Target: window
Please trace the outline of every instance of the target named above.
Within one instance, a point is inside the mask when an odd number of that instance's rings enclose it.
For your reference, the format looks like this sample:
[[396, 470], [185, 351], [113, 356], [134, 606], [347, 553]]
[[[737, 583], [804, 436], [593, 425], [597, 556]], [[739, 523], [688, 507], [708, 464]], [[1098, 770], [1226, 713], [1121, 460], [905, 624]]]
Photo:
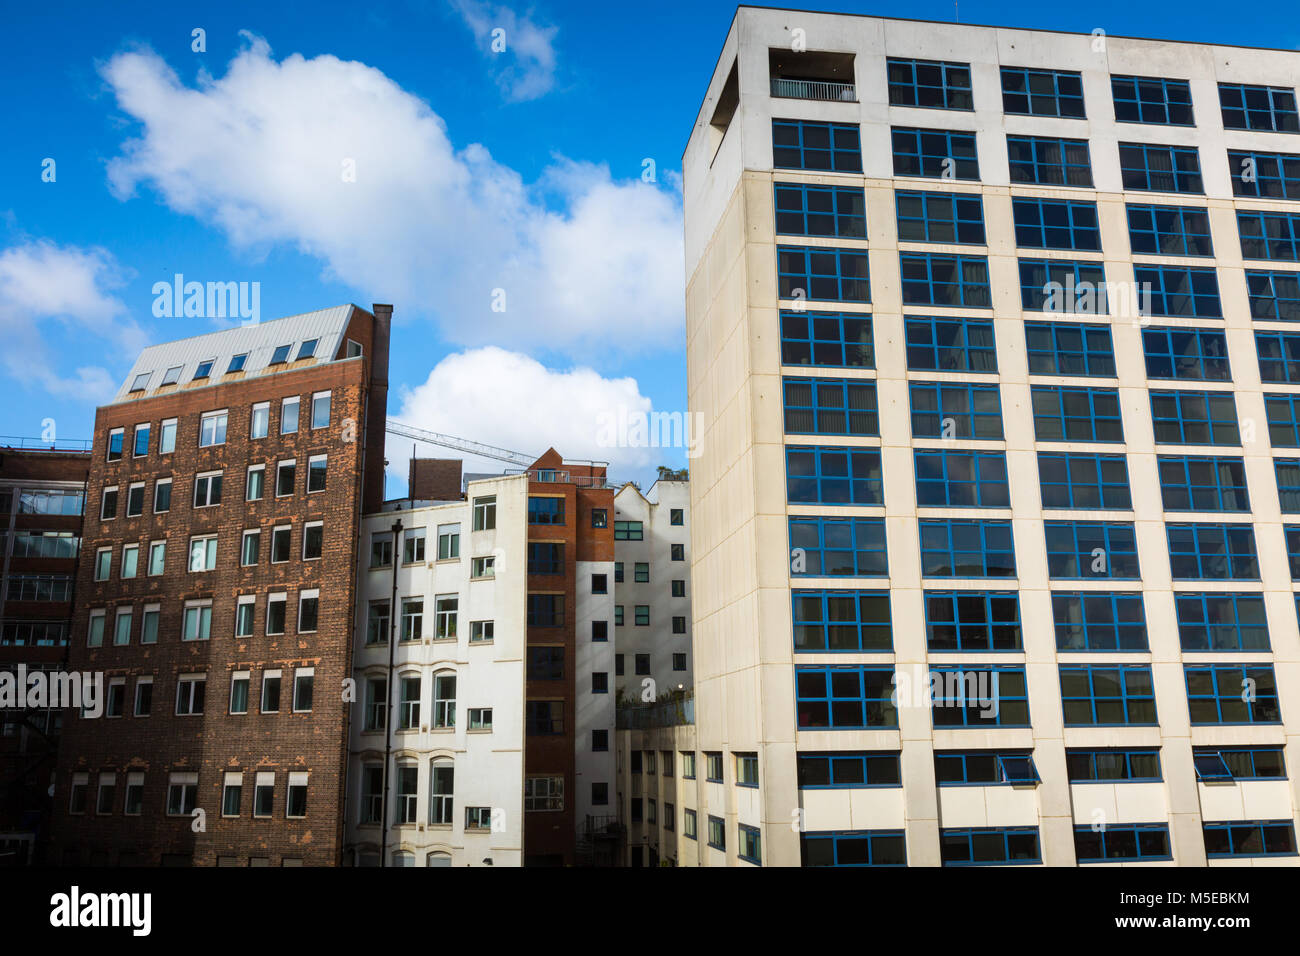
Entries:
[[291, 553], [291, 525], [273, 527], [271, 538], [271, 553], [270, 557], [271, 563], [284, 563], [289, 561]]
[[924, 591], [926, 622], [927, 646], [930, 651], [1018, 651], [1022, 649], [1021, 628], [1019, 620], [1018, 595], [1014, 592], [958, 591]]
[[255, 604], [256, 598], [253, 594], [237, 597], [235, 621], [235, 637], [252, 637], [254, 633]]
[[300, 591], [297, 624], [298, 633], [312, 633], [317, 631], [319, 612], [319, 589], [305, 589]]
[[592, 752], [608, 752], [609, 748], [609, 731], [606, 729], [596, 729], [592, 731], [592, 739], [591, 748]]
[[139, 550], [139, 545], [128, 545], [123, 547], [120, 574], [123, 579], [127, 579], [136, 577], [138, 564]]
[[860, 314], [782, 311], [780, 315], [782, 364], [806, 366], [868, 368], [875, 367], [871, 318]]
[[200, 473], [195, 476], [193, 507], [197, 508], [217, 505], [221, 503], [222, 495], [223, 472], [214, 472]]
[[1300, 119], [1297, 115], [1295, 92], [1290, 88], [1219, 83], [1218, 87], [1223, 124], [1228, 129], [1271, 131], [1286, 133], [1300, 132]]
[[896, 196], [898, 239], [903, 242], [929, 242], [953, 244], [986, 244], [981, 195], [975, 194], [910, 191], [897, 191]]
[[435, 597], [435, 640], [454, 640], [457, 635], [458, 605], [458, 596], [443, 596]]
[[800, 837], [801, 865], [807, 867], [833, 866], [844, 867], [889, 866], [906, 866], [905, 838], [902, 831], [861, 831], [803, 833]]
[[202, 414], [200, 420], [200, 426], [199, 447], [208, 447], [226, 443], [227, 412], [223, 411], [211, 412]]
[[1296, 855], [1294, 824], [1290, 821], [1255, 822], [1234, 821], [1222, 823], [1204, 823], [1203, 836], [1208, 858], [1275, 856], [1280, 855]]
[[920, 520], [919, 524], [922, 568], [922, 575], [929, 577], [1015, 577], [1015, 561], [1011, 522], [1005, 521]]
[[1096, 261], [1048, 260], [1022, 259], [1018, 260], [1022, 306], [1024, 310], [1042, 311], [1050, 314], [1103, 315], [1108, 312], [1107, 287], [1102, 263]]
[[738, 857], [743, 860], [756, 864], [761, 864], [761, 840], [759, 828], [738, 824], [738, 836], [739, 840]]
[[1166, 511], [1208, 510], [1213, 511], [1250, 511], [1250, 506], [1245, 479], [1243, 459], [1237, 458], [1223, 458], [1160, 456], [1157, 460], [1163, 503]]
[[564, 778], [560, 776], [524, 777], [524, 811], [558, 811], [564, 809]]
[[388, 567], [392, 565], [393, 551], [393, 536], [391, 532], [371, 533], [371, 545], [370, 568]]
[[1080, 72], [1076, 72], [1008, 67], [1001, 67], [1001, 82], [1004, 113], [1073, 118], [1085, 118], [1085, 112]]
[[323, 552], [323, 521], [305, 523], [303, 533], [303, 560], [312, 560], [321, 559]]
[[201, 715], [203, 710], [206, 682], [206, 675], [186, 674], [181, 674], [177, 680], [176, 715]]
[[114, 635], [113, 642], [114, 646], [124, 646], [129, 645], [132, 626], [133, 609], [130, 607], [116, 609]]
[[1022, 198], [1013, 198], [1013, 213], [1017, 246], [1045, 249], [1100, 251], [1101, 247], [1096, 205], [1092, 202]]
[[1029, 726], [1029, 714], [1024, 667], [977, 667], [935, 667], [931, 669], [932, 695], [931, 719], [935, 727], [970, 726]]
[[155, 514], [167, 513], [170, 509], [170, 505], [172, 485], [172, 478], [156, 478], [154, 491], [153, 510]]
[[1075, 579], [1102, 578], [1139, 578], [1139, 573], [1134, 526], [1128, 523], [1079, 522], [1049, 521], [1044, 524], [1049, 577]]
[[793, 518], [789, 522], [791, 557], [791, 572], [793, 576], [852, 576], [883, 577], [888, 574], [884, 523], [883, 519], [809, 517]]
[[206, 640], [210, 639], [212, 606], [211, 600], [186, 602], [183, 613], [183, 620], [182, 639], [187, 641], [200, 640]]
[[215, 567], [217, 548], [217, 538], [214, 534], [210, 536], [195, 537], [190, 540], [190, 547], [189, 568], [190, 572], [200, 572], [210, 570]]
[[1279, 383], [1300, 384], [1300, 335], [1269, 331], [1255, 332], [1255, 339], [1261, 376], [1262, 380], [1267, 383]]
[[1141, 593], [1110, 593], [1089, 591], [1076, 593], [1052, 592], [1052, 604], [1057, 650], [1118, 651], [1147, 651], [1146, 626]]
[[496, 496], [474, 497], [472, 507], [472, 531], [492, 530], [496, 528]]
[[1300, 259], [1300, 214], [1246, 210], [1238, 210], [1237, 217], [1243, 258], [1251, 259], [1263, 259], [1295, 262]]
[[121, 460], [123, 456], [124, 428], [120, 427], [111, 429], [108, 434], [107, 451], [107, 461], [117, 461]]
[[[451, 826], [453, 822], [454, 781], [455, 777], [453, 764], [445, 762], [434, 762], [430, 769], [430, 793], [429, 824], [434, 825]], [[488, 723], [490, 728], [490, 717]]]
[[1127, 208], [1128, 224], [1132, 251], [1136, 254], [1187, 256], [1213, 256], [1213, 251], [1207, 210], [1203, 207], [1140, 205], [1129, 204]]
[[980, 256], [956, 256], [927, 253], [900, 253], [904, 304], [973, 308], [991, 308], [991, 302], [987, 258]]
[[472, 580], [483, 579], [492, 579], [495, 575], [495, 556], [480, 556], [471, 559], [471, 571], [470, 575]]
[[298, 396], [283, 398], [281, 405], [280, 434], [292, 434], [298, 432], [300, 401]]
[[[1164, 444], [1241, 445], [1234, 398], [1231, 392], [1171, 391], [1153, 391], [1149, 393], [1156, 442]], [[1269, 396], [1265, 397], [1271, 420], [1273, 409], [1269, 402]], [[1270, 434], [1274, 431], [1270, 419]]]
[[1227, 156], [1234, 194], [1238, 196], [1294, 200], [1300, 198], [1300, 155], [1237, 150], [1229, 150]]
[[1089, 826], [1075, 826], [1074, 833], [1076, 858], [1078, 863], [1109, 862], [1120, 860], [1172, 860], [1167, 824], [1122, 825], [1110, 824], [1100, 829]]
[[564, 573], [565, 564], [564, 559], [564, 544], [560, 542], [544, 542], [532, 541], [527, 544], [527, 570], [528, 574], [547, 575], [558, 575]]
[[94, 581], [103, 581], [108, 580], [111, 575], [112, 547], [97, 549], [96, 554], [94, 577]]
[[239, 772], [228, 772], [224, 774], [222, 797], [222, 805], [221, 816], [226, 817], [239, 817], [241, 812], [243, 774]]
[[775, 210], [775, 230], [777, 234], [866, 239], [865, 201], [863, 188], [776, 183], [774, 188]]
[[1158, 750], [1144, 750], [1106, 749], [1102, 750], [1067, 750], [1066, 754], [1068, 775], [1071, 782], [1158, 781], [1162, 780]]
[[857, 124], [845, 124], [792, 120], [772, 119], [773, 163], [775, 168], [861, 173], [862, 168], [859, 129]]
[[426, 528], [412, 528], [404, 531], [403, 538], [403, 564], [424, 562], [425, 558], [425, 542]]
[[198, 773], [170, 773], [168, 782], [167, 807], [166, 811], [168, 816], [188, 816], [192, 814], [197, 804]]
[[[640, 653], [635, 655], [634, 659], [635, 663], [635, 674], [639, 676], [649, 675], [651, 673], [650, 662], [650, 654], [646, 653]], [[648, 624], [648, 607], [647, 610], [647, 622]]]
[[433, 681], [434, 698], [433, 703], [433, 718], [432, 727], [437, 728], [453, 728], [455, 724], [456, 702], [456, 675], [447, 673], [435, 674]]
[[694, 752], [687, 752], [683, 751], [681, 754], [681, 771], [683, 779], [696, 779], [696, 774], [695, 766], [696, 764], [696, 756]]
[[639, 521], [617, 521], [616, 519], [615, 524], [614, 540], [638, 541], [643, 540], [643, 523]]
[[142, 619], [140, 641], [142, 645], [156, 644], [158, 635], [160, 612], [160, 606], [156, 604], [144, 605]]
[[275, 493], [277, 497], [289, 496], [293, 494], [296, 481], [296, 460], [278, 461], [276, 472], [276, 484]]
[[1010, 785], [1030, 785], [1041, 782], [1030, 753], [1022, 753], [987, 751], [969, 752], [936, 752], [934, 756], [935, 781], [940, 786], [969, 785], [993, 786]]
[[1044, 508], [1129, 510], [1132, 506], [1125, 457], [1121, 455], [1069, 454], [1040, 453], [1038, 457], [1041, 497]]
[[226, 371], [227, 374], [243, 371], [249, 353], [242, 353], [232, 356]]
[[802, 730], [883, 727], [898, 727], [897, 710], [893, 700], [892, 667], [871, 667], [859, 665], [795, 667], [798, 728]]
[[386, 727], [389, 702], [387, 681], [382, 679], [377, 680], [373, 679], [367, 681], [366, 707], [364, 729], [368, 731], [382, 730]]
[[470, 626], [471, 628], [469, 640], [471, 644], [492, 642], [494, 639], [494, 621], [473, 621]]
[[637, 583], [648, 583], [650, 580], [649, 562], [634, 562], [634, 581]]
[[274, 796], [274, 782], [275, 774], [271, 772], [257, 772], [255, 776], [254, 806], [253, 817], [269, 817], [273, 814]]
[[685, 579], [673, 579], [671, 582], [671, 596], [675, 598], [683, 598], [686, 596]]
[[118, 489], [116, 486], [104, 487], [102, 494], [101, 507], [101, 520], [108, 520], [115, 519], [117, 515]]
[[145, 493], [145, 484], [142, 482], [129, 485], [128, 490], [128, 495], [126, 507], [126, 517], [132, 517], [139, 516], [143, 513]]
[[971, 79], [969, 64], [890, 58], [886, 61], [890, 105], [961, 110], [972, 110]]
[[[311, 404], [311, 429], [325, 428], [329, 426], [331, 414], [331, 395], [329, 391], [313, 393]], [[300, 351], [299, 358], [303, 357]], [[303, 343], [305, 348], [307, 343]]]
[[165, 454], [174, 452], [177, 423], [177, 419], [165, 419], [160, 424], [159, 454]]
[[891, 134], [894, 175], [978, 181], [979, 175], [975, 137], [973, 133], [950, 130], [892, 127]]
[[870, 297], [867, 250], [854, 250], [825, 247], [806, 247], [779, 245], [777, 249], [778, 267], [778, 297], [784, 299], [869, 303]]
[[287, 595], [284, 591], [268, 594], [266, 617], [266, 635], [281, 635], [285, 633], [287, 600]]
[[459, 546], [460, 528], [459, 524], [439, 525], [437, 529], [438, 539], [438, 560], [450, 560], [459, 558]]
[[1215, 270], [1211, 269], [1197, 269], [1177, 267], [1136, 265], [1134, 274], [1137, 287], [1142, 293], [1138, 300], [1142, 314], [1187, 317], [1223, 318]]
[[263, 675], [260, 708], [261, 713], [278, 713], [280, 709], [281, 683], [281, 670], [264, 670]]
[[735, 753], [736, 767], [736, 786], [758, 787], [759, 781], [758, 757], [756, 753]]
[[[685, 652], [674, 652], [672, 655], [672, 669], [676, 672], [683, 672], [687, 670], [686, 658], [687, 656]], [[685, 618], [674, 618], [674, 625], [680, 620], [681, 624], [681, 632], [674, 630], [674, 633], [685, 633]]]
[[800, 751], [797, 756], [797, 776], [799, 789], [855, 789], [871, 787], [895, 787], [902, 786], [899, 753], [837, 751], [828, 753], [812, 753]]
[[489, 830], [491, 826], [491, 807], [466, 807], [465, 830]]
[[564, 735], [564, 709], [562, 700], [530, 700], [526, 701], [526, 733], [531, 736], [549, 736]]
[[324, 491], [326, 487], [327, 467], [328, 460], [326, 455], [315, 455], [308, 458], [307, 492], [312, 493]]
[[993, 373], [997, 371], [993, 326], [991, 321], [957, 317], [931, 318], [907, 317], [906, 322], [907, 363], [909, 370], [985, 372]]
[[1022, 136], [1007, 136], [1010, 179], [1012, 183], [1028, 183], [1041, 185], [1093, 187], [1088, 140]]
[[1166, 526], [1172, 572], [1174, 579], [1259, 579], [1259, 570], [1252, 527], [1247, 525], [1202, 524], [1171, 524]]
[[369, 602], [367, 617], [367, 634], [366, 641], [367, 645], [387, 643], [390, 637], [390, 602], [386, 600], [378, 600]]
[[196, 381], [206, 379], [210, 377], [211, 371], [215, 361], [211, 359], [201, 361], [197, 364], [195, 373], [192, 380]]
[[1282, 749], [1277, 747], [1248, 747], [1231, 749], [1195, 748], [1193, 753], [1194, 765], [1199, 780], [1216, 779], [1216, 775], [1210, 772], [1210, 768], [1217, 768], [1217, 779], [1238, 780], [1264, 780], [1286, 778], [1286, 772]]
[[910, 388], [911, 421], [913, 436], [917, 438], [982, 439], [1003, 439], [1003, 434], [998, 386], [950, 383], [911, 382]]
[[650, 622], [649, 605], [636, 605], [634, 608], [634, 624], [637, 626], [648, 626]]
[[143, 457], [148, 456], [150, 435], [150, 423], [136, 424], [134, 431], [133, 457]]
[[607, 509], [601, 508], [593, 508], [591, 512], [591, 526], [594, 528], [606, 528], [608, 525], [608, 514]]
[[1100, 725], [1154, 725], [1157, 721], [1151, 671], [1149, 665], [1062, 665], [1059, 670], [1065, 726]]
[[957, 829], [940, 828], [941, 865], [950, 866], [1035, 864], [1041, 862], [1040, 857], [1038, 831], [1036, 827], [1007, 828], [987, 827], [983, 828]]
[[417, 641], [422, 638], [422, 628], [424, 603], [423, 598], [409, 598], [402, 598], [401, 611], [401, 638], [402, 642]]
[[160, 383], [160, 386], [173, 385], [178, 383], [182, 374], [184, 366], [180, 365], [167, 368], [163, 378]]
[[239, 715], [246, 714], [248, 710], [249, 690], [252, 672], [245, 670], [233, 672], [231, 681], [229, 711], [233, 715]]
[[1272, 664], [1242, 665], [1225, 664], [1189, 665], [1185, 667], [1189, 711], [1192, 725], [1219, 724], [1278, 723], [1281, 719], [1277, 687]]
[[710, 782], [723, 782], [723, 767], [722, 754], [719, 752], [706, 752], [706, 780]]
[[1177, 592], [1174, 597], [1179, 628], [1180, 646], [1187, 651], [1266, 651], [1270, 649], [1266, 614], [1262, 594], [1208, 593]]
[[1119, 150], [1123, 189], [1162, 192], [1204, 194], [1197, 148], [1120, 142]]
[[591, 594], [608, 594], [607, 575], [603, 574], [591, 574]]
[[1124, 76], [1111, 76], [1116, 122], [1192, 126], [1194, 122], [1190, 89], [1187, 81], [1152, 77]]
[[308, 667], [295, 668], [294, 677], [292, 709], [294, 713], [311, 712], [313, 704], [314, 668]]
[[259, 560], [260, 542], [260, 529], [250, 529], [243, 532], [241, 543], [241, 566], [252, 566], [257, 564]]
[[949, 451], [915, 450], [914, 456], [918, 507], [1009, 507], [1009, 491], [1005, 455], [1001, 452]]
[[1143, 330], [1143, 341], [1148, 378], [1231, 381], [1227, 352], [1226, 338], [1223, 332], [1194, 329], [1170, 328], [1148, 328]]

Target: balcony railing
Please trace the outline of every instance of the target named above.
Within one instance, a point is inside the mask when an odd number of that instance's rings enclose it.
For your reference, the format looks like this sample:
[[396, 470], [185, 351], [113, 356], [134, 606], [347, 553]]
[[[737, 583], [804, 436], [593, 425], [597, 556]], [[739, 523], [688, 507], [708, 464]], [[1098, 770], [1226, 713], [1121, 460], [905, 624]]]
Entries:
[[616, 710], [616, 728], [641, 730], [655, 728], [694, 724], [694, 700], [692, 691], [688, 691], [684, 694], [652, 704], [624, 704]]
[[823, 101], [857, 102], [855, 84], [825, 81], [780, 78], [772, 77], [771, 82], [771, 95], [775, 97], [794, 98]]

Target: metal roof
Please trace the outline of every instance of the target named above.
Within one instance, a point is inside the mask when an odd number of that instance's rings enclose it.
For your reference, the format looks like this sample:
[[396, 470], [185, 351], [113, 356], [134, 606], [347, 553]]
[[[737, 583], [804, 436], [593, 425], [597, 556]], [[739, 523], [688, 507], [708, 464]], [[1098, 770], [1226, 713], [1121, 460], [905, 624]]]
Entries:
[[[205, 386], [252, 378], [266, 373], [307, 367], [332, 361], [340, 346], [355, 306], [347, 304], [256, 324], [213, 332], [148, 347], [141, 352], [114, 398], [113, 403], [173, 393], [195, 386]], [[302, 343], [314, 339], [318, 341], [311, 357], [295, 361]], [[290, 345], [287, 361], [272, 366], [271, 361], [277, 347]], [[213, 363], [208, 377], [194, 382], [194, 376], [200, 364], [209, 360]], [[246, 355], [242, 371], [227, 373], [233, 357]], [[143, 389], [132, 389], [136, 378], [147, 373], [149, 377]], [[175, 382], [163, 386], [169, 370], [180, 369]]]

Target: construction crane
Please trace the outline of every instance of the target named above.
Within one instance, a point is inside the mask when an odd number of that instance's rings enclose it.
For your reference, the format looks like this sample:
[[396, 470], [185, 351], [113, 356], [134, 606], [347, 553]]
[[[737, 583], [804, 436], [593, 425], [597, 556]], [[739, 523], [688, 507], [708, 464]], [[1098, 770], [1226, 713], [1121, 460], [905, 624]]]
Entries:
[[537, 456], [510, 450], [413, 427], [390, 417], [386, 419], [386, 432], [393, 434], [456, 450], [466, 454], [503, 461], [525, 468], [529, 467], [537, 460]]

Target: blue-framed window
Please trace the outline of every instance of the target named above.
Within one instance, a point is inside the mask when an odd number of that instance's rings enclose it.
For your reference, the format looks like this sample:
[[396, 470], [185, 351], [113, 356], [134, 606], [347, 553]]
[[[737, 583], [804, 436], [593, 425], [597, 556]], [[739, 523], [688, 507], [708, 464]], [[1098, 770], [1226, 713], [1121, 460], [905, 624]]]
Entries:
[[778, 234], [860, 239], [866, 239], [865, 198], [862, 187], [826, 186], [806, 184], [776, 183], [774, 187], [775, 213], [775, 227]]
[[1291, 154], [1238, 150], [1228, 150], [1227, 154], [1234, 195], [1246, 197], [1294, 200], [1300, 199], [1300, 154]]
[[824, 665], [820, 666], [795, 666], [797, 725], [800, 730], [836, 729], [896, 728], [898, 724], [896, 704], [892, 700], [894, 672], [892, 666]]
[[1010, 865], [1039, 864], [1041, 860], [1038, 827], [950, 829], [943, 827], [940, 831], [942, 866]]
[[1104, 268], [1101, 262], [1025, 259], [1021, 258], [1018, 264], [1023, 309], [1058, 314], [1100, 315], [1108, 312]]
[[1193, 754], [1194, 764], [1199, 779], [1244, 780], [1263, 780], [1286, 779], [1286, 772], [1283, 748], [1264, 746], [1260, 747], [1237, 747], [1225, 748], [1203, 747], [1194, 748]]
[[862, 314], [803, 311], [781, 311], [781, 364], [824, 367], [874, 368], [873, 326], [871, 316]]
[[801, 863], [802, 867], [826, 867], [906, 866], [905, 836], [903, 831], [861, 830], [805, 833], [800, 835]]
[[1164, 509], [1168, 511], [1209, 511], [1248, 512], [1250, 508], [1248, 492], [1245, 480], [1243, 459], [1230, 457], [1158, 456], [1157, 462]]
[[1006, 751], [943, 752], [938, 750], [934, 755], [935, 779], [938, 786], [978, 785], [983, 786], [1014, 785], [1032, 785], [1041, 781], [1030, 751]]
[[828, 752], [799, 752], [797, 756], [797, 779], [799, 789], [856, 789], [901, 786], [901, 769], [900, 754], [896, 752], [846, 751]]
[[869, 303], [870, 297], [867, 251], [818, 247], [777, 246], [779, 295], [782, 299], [802, 299], [810, 301], [835, 301]]
[[1213, 592], [1205, 593], [1176, 592], [1175, 602], [1181, 648], [1185, 651], [1266, 651], [1270, 649], [1266, 612], [1262, 594]]
[[883, 483], [880, 450], [870, 448], [787, 445], [786, 450], [787, 499], [790, 503], [883, 505]]
[[530, 593], [527, 597], [527, 625], [538, 627], [559, 627], [564, 625], [564, 595], [558, 594]]
[[790, 517], [789, 525], [792, 576], [831, 576], [882, 577], [888, 574], [884, 519], [803, 517]]
[[923, 253], [899, 253], [904, 303], [969, 308], [991, 308], [991, 299], [987, 258], [982, 256], [960, 256]]
[[1276, 272], [1247, 270], [1245, 274], [1251, 315], [1255, 320], [1300, 321], [1300, 272]]
[[1155, 440], [1158, 444], [1182, 444], [1239, 446], [1240, 440], [1234, 396], [1231, 392], [1180, 391], [1153, 391], [1149, 393]]
[[1013, 201], [1013, 213], [1017, 246], [1031, 248], [1100, 251], [1101, 245], [1096, 206], [1094, 202], [1015, 197]]
[[1010, 521], [936, 520], [919, 520], [922, 572], [924, 577], [1014, 577], [1016, 573], [1012, 528]]
[[[1293, 580], [1300, 580], [1300, 525], [1284, 525], [1284, 538], [1288, 554], [1289, 568]], [[1300, 615], [1300, 595], [1297, 595], [1297, 610]]]
[[1224, 128], [1291, 133], [1300, 132], [1300, 118], [1297, 114], [1296, 96], [1293, 88], [1219, 83], [1219, 96]]
[[894, 58], [887, 58], [887, 70], [889, 101], [890, 105], [973, 111], [970, 65], [966, 63]]
[[1040, 492], [1044, 509], [1090, 509], [1127, 510], [1132, 507], [1130, 489], [1125, 457], [1121, 455], [1054, 453], [1039, 452], [1038, 457]]
[[1001, 82], [1004, 112], [1010, 114], [1075, 118], [1086, 118], [1081, 77], [1079, 72], [1008, 67], [1001, 67]]
[[725, 832], [725, 821], [719, 817], [708, 814], [706, 823], [707, 827], [707, 843], [712, 849], [725, 850], [726, 843]]
[[565, 570], [564, 551], [564, 543], [554, 542], [528, 542], [527, 549], [527, 570], [528, 574], [555, 575], [563, 574]]
[[1296, 855], [1294, 823], [1288, 820], [1255, 822], [1237, 821], [1203, 824], [1204, 843], [1208, 858], [1251, 857]]
[[1022, 651], [1022, 635], [1019, 617], [1018, 594], [1014, 592], [962, 591], [928, 591], [924, 592], [927, 634], [927, 649], [932, 651]]
[[1111, 76], [1116, 122], [1188, 126], [1195, 126], [1189, 83], [1185, 80], [1138, 76]]
[[1030, 374], [1097, 377], [1112, 377], [1116, 376], [1112, 339], [1109, 326], [1100, 324], [1053, 322], [1025, 322], [1025, 329], [1029, 370]]
[[1098, 862], [1172, 860], [1167, 823], [1149, 824], [1107, 824], [1104, 828], [1096, 829], [1088, 825], [1076, 826], [1074, 830], [1076, 861], [1081, 864]]
[[1010, 181], [1014, 183], [1085, 187], [1093, 187], [1088, 140], [1022, 136], [1007, 136]]
[[979, 173], [975, 133], [949, 130], [893, 127], [891, 131], [894, 175], [904, 176], [979, 181]]
[[984, 372], [995, 373], [997, 370], [993, 323], [988, 320], [958, 317], [906, 317], [905, 329], [908, 370]]
[[989, 726], [1024, 727], [1031, 725], [1024, 667], [1013, 666], [961, 665], [932, 667], [930, 672], [932, 699], [931, 715], [934, 727], [966, 726], [971, 727]]
[[1269, 331], [1259, 331], [1254, 334], [1261, 378], [1264, 383], [1281, 383], [1300, 384], [1300, 334]]
[[1243, 258], [1300, 262], [1300, 214], [1251, 210], [1238, 210], [1237, 217]]
[[758, 828], [738, 823], [738, 858], [747, 862], [761, 865], [761, 835]]
[[1132, 253], [1137, 254], [1184, 256], [1214, 256], [1207, 209], [1202, 207], [1127, 204], [1127, 215]]
[[1009, 507], [1009, 489], [1005, 456], [1003, 452], [982, 452], [962, 450], [943, 450], [917, 449], [914, 455], [918, 507]]
[[809, 434], [875, 436], [880, 433], [875, 382], [870, 380], [785, 377], [783, 381], [784, 415], [784, 430], [790, 434]]
[[1134, 527], [1132, 523], [1122, 523], [1087, 521], [1047, 521], [1044, 526], [1049, 577], [1061, 579], [1083, 579], [1104, 578], [1123, 579], [1140, 577]]
[[858, 125], [797, 120], [773, 119], [773, 162], [775, 168], [851, 173], [862, 173], [860, 134]]
[[1122, 185], [1125, 190], [1134, 190], [1175, 193], [1203, 194], [1204, 190], [1197, 148], [1120, 142], [1119, 147]]
[[1037, 441], [1122, 442], [1124, 438], [1117, 390], [1113, 389], [1036, 385], [1031, 387], [1031, 400]]
[[911, 191], [897, 191], [896, 199], [898, 237], [900, 241], [929, 242], [956, 244], [982, 244], [986, 242], [981, 195], [974, 194]]
[[892, 638], [889, 593], [885, 591], [829, 590], [795, 590], [791, 594], [794, 648], [796, 652], [857, 651], [888, 651], [892, 649]]
[[1288, 393], [1265, 393], [1266, 418], [1268, 425], [1270, 442], [1275, 447], [1300, 448], [1300, 395]]
[[1068, 779], [1072, 783], [1099, 782], [1157, 782], [1163, 780], [1158, 750], [1108, 748], [1104, 749], [1067, 749], [1066, 754]]
[[1189, 714], [1193, 725], [1265, 723], [1281, 723], [1280, 710], [1275, 675], [1271, 664], [1232, 665], [1234, 664], [1185, 665]]
[[530, 496], [528, 500], [528, 516], [529, 524], [546, 525], [563, 525], [565, 521], [565, 502], [563, 497], [556, 497]]
[[1142, 331], [1147, 377], [1158, 379], [1169, 379], [1231, 381], [1231, 375], [1225, 333], [1216, 330], [1152, 327]]
[[1275, 477], [1278, 489], [1280, 506], [1283, 513], [1290, 514], [1300, 513], [1300, 459], [1274, 459]]
[[1003, 435], [998, 385], [914, 382], [909, 387], [913, 437], [926, 438], [980, 439], [1001, 440]]
[[1052, 591], [1052, 606], [1057, 650], [1065, 651], [1146, 651], [1148, 647], [1142, 592], [1064, 592]]
[[1223, 318], [1216, 273], [1212, 267], [1202, 269], [1168, 266], [1134, 265], [1135, 284], [1142, 294], [1138, 298], [1141, 314], [1182, 317]]
[[1253, 529], [1249, 524], [1168, 524], [1166, 528], [1172, 578], [1184, 580], [1205, 579], [1240, 580], [1259, 580], [1259, 568]]
[[1065, 726], [1156, 725], [1157, 719], [1151, 670], [1149, 665], [1061, 665], [1059, 670]]

